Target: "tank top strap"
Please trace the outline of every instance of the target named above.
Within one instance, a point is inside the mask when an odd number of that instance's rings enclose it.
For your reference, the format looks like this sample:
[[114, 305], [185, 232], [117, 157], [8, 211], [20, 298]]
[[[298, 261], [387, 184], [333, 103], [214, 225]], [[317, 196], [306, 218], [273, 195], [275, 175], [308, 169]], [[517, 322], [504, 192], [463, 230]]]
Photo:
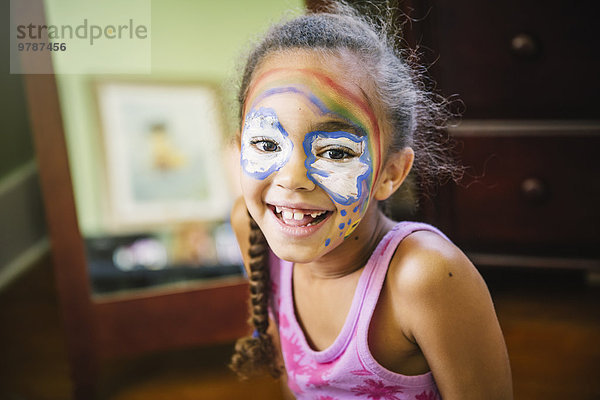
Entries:
[[279, 259], [269, 248], [269, 255], [268, 259], [269, 264], [270, 282], [269, 310], [271, 318], [279, 325], [280, 310], [282, 305], [282, 300], [281, 289], [287, 276], [283, 276], [290, 267], [288, 264], [286, 269], [283, 265], [287, 262]]
[[430, 225], [425, 223], [404, 221], [399, 223], [389, 232], [384, 237], [375, 251], [377, 253], [368, 261], [374, 265], [370, 266], [370, 279], [364, 294], [364, 298], [357, 326], [359, 354], [368, 352], [368, 346], [367, 339], [369, 326], [383, 286], [392, 257], [401, 241], [410, 234], [417, 231], [430, 231], [438, 234], [447, 240], [450, 240], [443, 233], [436, 228]]

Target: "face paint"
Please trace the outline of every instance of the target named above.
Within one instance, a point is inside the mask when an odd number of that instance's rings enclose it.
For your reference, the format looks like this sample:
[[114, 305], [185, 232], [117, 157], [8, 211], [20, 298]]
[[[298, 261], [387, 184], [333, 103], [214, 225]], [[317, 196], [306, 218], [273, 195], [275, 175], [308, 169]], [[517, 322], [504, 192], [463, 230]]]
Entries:
[[[355, 203], [369, 191], [367, 187], [372, 170], [372, 165], [367, 142], [367, 137], [360, 137], [354, 134], [346, 132], [316, 132], [308, 133], [305, 137], [303, 145], [307, 157], [305, 163], [307, 170], [307, 176], [316, 184], [323, 188], [335, 202], [346, 206]], [[342, 210], [342, 216], [346, 216], [346, 212]]]
[[316, 109], [319, 113], [324, 114], [331, 112], [322, 101], [316, 96], [308, 91], [300, 85], [288, 85], [290, 86], [277, 87], [270, 89], [266, 90], [262, 93], [253, 99], [253, 104], [260, 102], [264, 98], [278, 94], [289, 93], [295, 93], [307, 98], [312, 105], [316, 106]]
[[[379, 124], [374, 111], [363, 89], [353, 83], [348, 83], [343, 79], [334, 79], [326, 72], [315, 69], [290, 67], [269, 69], [255, 79], [249, 88], [244, 107], [246, 125], [257, 114], [267, 115], [264, 110], [269, 110], [269, 118], [278, 122], [277, 132], [281, 137], [273, 142], [282, 143], [281, 138], [293, 138], [295, 146], [301, 146], [306, 157], [303, 161], [306, 169], [306, 177], [327, 194], [336, 208], [325, 232], [319, 237], [320, 247], [327, 248], [335, 247], [354, 231], [365, 214], [370, 203], [372, 188], [379, 172], [382, 161]], [[242, 136], [242, 164], [245, 174], [262, 179], [279, 170], [290, 160], [292, 147], [290, 142], [288, 153], [268, 162], [260, 155], [250, 155], [250, 146], [265, 145], [260, 142], [265, 133], [252, 134], [258, 139], [249, 140], [251, 131], [245, 127]], [[257, 190], [256, 200], [257, 210], [264, 206]], [[253, 160], [253, 169], [248, 166], [243, 160]], [[267, 239], [277, 243], [279, 234]], [[266, 218], [262, 225], [269, 226], [270, 219]], [[289, 136], [278, 121], [290, 131]], [[287, 242], [281, 242], [282, 249], [286, 248]], [[295, 110], [301, 115], [301, 119], [294, 114]], [[265, 214], [270, 214], [272, 210], [266, 210]]]
[[275, 171], [280, 169], [289, 159], [291, 155], [293, 147], [293, 143], [289, 138], [287, 133], [280, 124], [275, 111], [269, 108], [258, 108], [260, 109], [250, 111], [247, 115], [245, 121], [241, 139], [241, 164], [244, 172], [248, 175], [260, 180], [264, 179]]
[[[369, 132], [372, 137], [370, 143], [373, 160], [373, 181], [377, 180], [383, 156], [380, 140], [381, 133], [378, 121], [372, 106], [367, 102], [361, 94], [351, 91], [345, 86], [326, 74], [318, 70], [306, 68], [273, 68], [264, 73], [257, 78], [249, 90], [246, 105], [246, 110], [270, 95], [287, 91], [296, 91], [304, 96], [318, 109], [321, 114], [335, 114], [357, 126], [364, 132]], [[295, 81], [295, 85], [290, 85], [290, 81]]]

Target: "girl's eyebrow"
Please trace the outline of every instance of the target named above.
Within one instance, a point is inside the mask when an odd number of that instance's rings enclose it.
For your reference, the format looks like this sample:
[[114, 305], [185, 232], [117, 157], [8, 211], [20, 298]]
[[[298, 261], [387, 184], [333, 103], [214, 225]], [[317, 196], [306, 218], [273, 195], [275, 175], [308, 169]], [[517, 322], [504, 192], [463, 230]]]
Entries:
[[356, 135], [360, 137], [367, 135], [365, 131], [361, 127], [356, 125], [349, 122], [343, 121], [331, 120], [333, 121], [318, 122], [311, 125], [310, 131], [314, 132], [315, 131], [333, 132], [340, 131], [348, 132]]

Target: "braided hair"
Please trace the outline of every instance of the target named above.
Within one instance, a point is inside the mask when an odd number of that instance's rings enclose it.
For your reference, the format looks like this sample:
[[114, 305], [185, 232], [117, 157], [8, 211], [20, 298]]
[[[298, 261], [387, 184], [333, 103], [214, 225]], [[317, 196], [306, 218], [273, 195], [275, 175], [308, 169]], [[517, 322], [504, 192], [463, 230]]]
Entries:
[[253, 334], [238, 340], [235, 346], [235, 352], [232, 358], [230, 366], [240, 376], [244, 378], [262, 372], [267, 372], [275, 378], [280, 377], [281, 371], [275, 357], [276, 351], [271, 337], [267, 332], [269, 324], [269, 317], [268, 310], [270, 281], [268, 259], [268, 245], [262, 232], [250, 215], [250, 231], [249, 238], [250, 246], [248, 251], [249, 259], [249, 272], [250, 304], [251, 312], [250, 323], [254, 328]]

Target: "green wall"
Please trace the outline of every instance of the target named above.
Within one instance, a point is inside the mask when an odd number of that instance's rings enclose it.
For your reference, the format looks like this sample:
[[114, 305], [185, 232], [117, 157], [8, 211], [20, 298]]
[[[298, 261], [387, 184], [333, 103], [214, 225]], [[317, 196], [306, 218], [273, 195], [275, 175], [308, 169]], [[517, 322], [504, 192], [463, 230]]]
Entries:
[[[238, 60], [251, 39], [256, 37], [272, 23], [279, 20], [286, 11], [292, 9], [295, 14], [300, 13], [303, 5], [303, 0], [257, 0], [245, 2], [230, 0], [212, 1], [171, 0], [151, 1], [151, 63], [152, 73], [148, 75], [82, 75], [60, 74], [60, 64], [57, 64], [57, 79], [65, 128], [70, 155], [71, 172], [73, 176], [80, 226], [85, 235], [101, 234], [103, 230], [101, 214], [103, 190], [102, 158], [99, 126], [93, 85], [97, 80], [118, 79], [142, 79], [227, 82], [234, 76]], [[46, 0], [48, 19], [52, 23], [52, 17], [74, 11], [70, 6], [74, 0]], [[111, 18], [111, 11], [117, 15], [123, 11], [123, 1], [102, 1], [107, 18]], [[111, 60], [99, 59], [108, 66]], [[99, 57], [92, 50], [89, 57]]]

